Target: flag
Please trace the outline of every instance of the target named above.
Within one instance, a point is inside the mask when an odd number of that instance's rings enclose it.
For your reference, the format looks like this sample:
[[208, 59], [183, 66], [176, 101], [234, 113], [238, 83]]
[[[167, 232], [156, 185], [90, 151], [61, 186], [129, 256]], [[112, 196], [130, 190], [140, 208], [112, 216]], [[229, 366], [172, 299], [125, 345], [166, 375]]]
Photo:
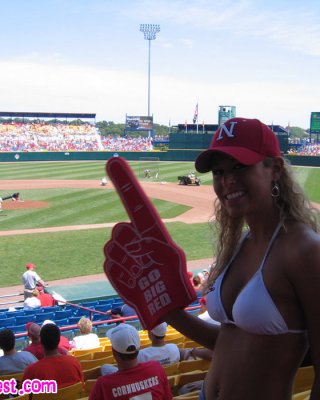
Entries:
[[198, 104], [197, 102], [196, 106], [193, 119], [193, 123], [195, 124], [198, 120]]

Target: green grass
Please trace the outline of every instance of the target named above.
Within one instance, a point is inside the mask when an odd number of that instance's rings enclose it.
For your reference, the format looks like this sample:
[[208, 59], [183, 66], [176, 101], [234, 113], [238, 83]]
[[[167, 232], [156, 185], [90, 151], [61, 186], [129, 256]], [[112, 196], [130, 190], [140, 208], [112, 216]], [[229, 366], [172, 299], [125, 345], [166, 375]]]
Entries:
[[[30, 200], [39, 200], [48, 202], [49, 207], [44, 208], [7, 210], [3, 212], [7, 215], [1, 218], [0, 223], [1, 230], [27, 229], [76, 225], [110, 223], [128, 219], [127, 215], [122, 205], [116, 192], [109, 189], [104, 190], [98, 189], [70, 189], [63, 188], [59, 189], [49, 189], [23, 190], [23, 198]], [[154, 205], [162, 218], [173, 218], [189, 210], [190, 207], [161, 200], [155, 199], [151, 199]]]
[[[103, 245], [110, 238], [111, 228], [75, 231], [0, 237], [1, 287], [19, 284], [27, 262], [33, 262], [38, 265], [40, 275], [48, 280], [99, 273], [103, 271]], [[62, 189], [24, 190], [21, 194], [27, 199], [49, 201], [50, 208], [23, 210], [7, 210], [7, 217], [0, 217], [0, 230], [55, 226], [103, 223], [127, 220], [125, 212], [117, 196], [113, 191], [97, 189]], [[0, 180], [23, 179], [62, 179], [97, 180], [97, 184], [105, 174], [105, 162], [53, 162], [41, 163], [28, 162], [26, 163], [0, 163]], [[169, 223], [167, 227], [175, 242], [184, 249], [188, 260], [212, 257], [212, 242], [207, 224], [197, 224]], [[320, 168], [306, 168], [294, 167], [295, 174], [312, 201], [320, 203]], [[177, 177], [194, 170], [194, 163], [184, 162], [159, 162], [160, 181], [177, 182]], [[151, 200], [163, 218], [170, 218], [186, 211], [188, 207], [155, 199]], [[202, 184], [212, 184], [211, 173], [200, 174]], [[134, 162], [130, 165], [138, 176], [140, 162]], [[1, 197], [6, 194], [1, 192]]]
[[[103, 246], [109, 239], [111, 235], [111, 228], [78, 231], [60, 232], [1, 237], [1, 247], [0, 254], [2, 266], [0, 287], [10, 286], [19, 284], [27, 262], [32, 262], [37, 265], [40, 276], [47, 280], [61, 279], [74, 276], [95, 274], [103, 272]], [[189, 260], [212, 257], [212, 249], [208, 235], [208, 224], [200, 224], [188, 225], [181, 223], [172, 223], [167, 225], [169, 231], [176, 243], [186, 251], [186, 255]]]

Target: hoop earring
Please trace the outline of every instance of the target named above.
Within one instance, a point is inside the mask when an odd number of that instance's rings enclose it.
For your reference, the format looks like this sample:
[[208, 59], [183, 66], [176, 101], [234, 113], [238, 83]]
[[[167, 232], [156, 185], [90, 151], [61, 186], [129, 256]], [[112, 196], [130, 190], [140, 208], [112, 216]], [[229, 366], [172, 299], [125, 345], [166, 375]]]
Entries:
[[279, 185], [275, 182], [271, 190], [271, 197], [276, 198], [274, 199], [279, 198], [280, 194], [280, 189]]

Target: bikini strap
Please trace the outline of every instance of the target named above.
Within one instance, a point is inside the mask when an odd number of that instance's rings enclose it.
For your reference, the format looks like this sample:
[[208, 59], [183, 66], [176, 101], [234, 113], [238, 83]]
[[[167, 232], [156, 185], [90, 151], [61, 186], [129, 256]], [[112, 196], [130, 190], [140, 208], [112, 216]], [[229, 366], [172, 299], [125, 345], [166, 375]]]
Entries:
[[265, 263], [267, 256], [268, 256], [272, 246], [282, 226], [282, 224], [283, 223], [279, 222], [270, 240], [263, 258], [260, 265], [259, 270], [263, 270], [262, 269]]

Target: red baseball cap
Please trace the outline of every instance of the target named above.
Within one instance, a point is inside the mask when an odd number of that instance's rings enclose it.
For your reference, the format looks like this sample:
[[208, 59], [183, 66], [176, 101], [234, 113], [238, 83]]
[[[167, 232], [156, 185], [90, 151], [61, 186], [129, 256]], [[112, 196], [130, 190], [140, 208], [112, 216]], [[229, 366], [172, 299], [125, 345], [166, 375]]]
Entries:
[[234, 158], [244, 165], [253, 165], [269, 157], [281, 157], [279, 143], [277, 137], [269, 127], [257, 119], [239, 118], [232, 118], [225, 122], [215, 133], [209, 148], [200, 154], [195, 161], [195, 167], [198, 172], [202, 173], [209, 172], [211, 169], [214, 152], [219, 152], [224, 153]]
[[36, 265], [32, 263], [27, 263], [26, 266], [27, 269], [36, 268]]

